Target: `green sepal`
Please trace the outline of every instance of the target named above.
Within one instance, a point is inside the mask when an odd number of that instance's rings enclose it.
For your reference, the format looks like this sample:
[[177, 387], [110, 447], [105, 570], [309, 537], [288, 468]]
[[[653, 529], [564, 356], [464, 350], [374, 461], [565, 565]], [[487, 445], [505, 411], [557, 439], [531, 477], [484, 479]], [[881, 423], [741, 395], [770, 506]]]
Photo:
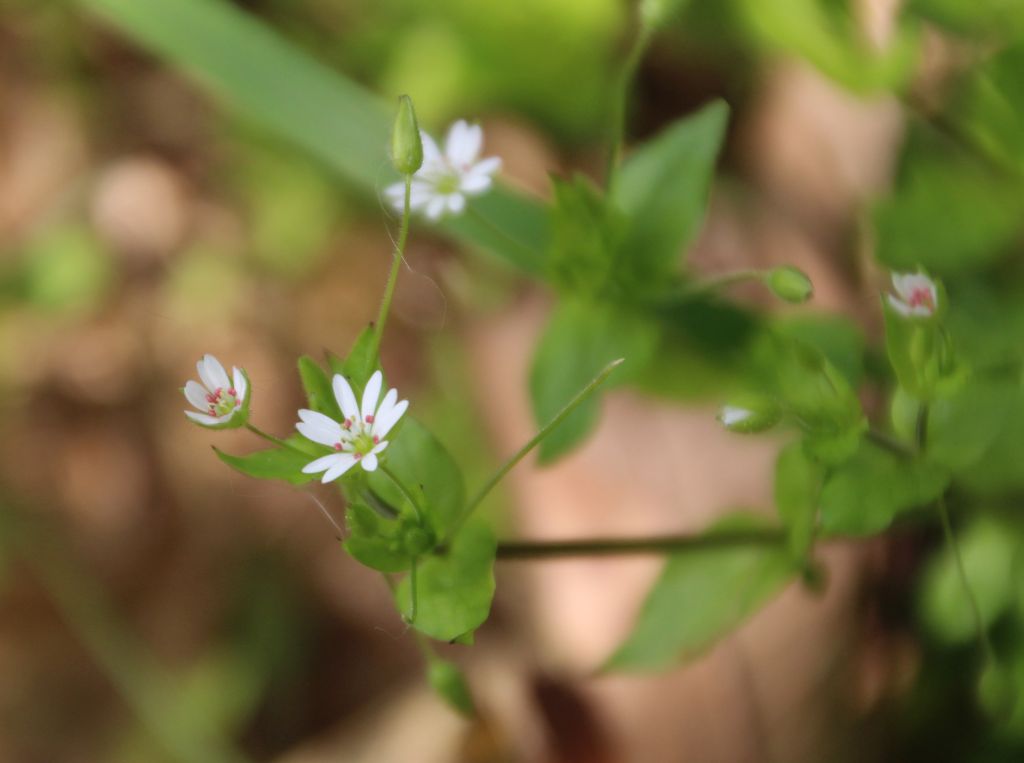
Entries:
[[328, 363], [333, 373], [340, 374], [349, 381], [358, 398], [369, 379], [379, 367], [379, 358], [375, 351], [374, 338], [374, 328], [371, 323], [361, 331], [347, 356], [343, 359], [328, 352]]
[[476, 708], [470, 691], [461, 670], [453, 663], [432, 656], [427, 667], [427, 674], [429, 683], [436, 693], [452, 708], [467, 718], [474, 718], [476, 714]]

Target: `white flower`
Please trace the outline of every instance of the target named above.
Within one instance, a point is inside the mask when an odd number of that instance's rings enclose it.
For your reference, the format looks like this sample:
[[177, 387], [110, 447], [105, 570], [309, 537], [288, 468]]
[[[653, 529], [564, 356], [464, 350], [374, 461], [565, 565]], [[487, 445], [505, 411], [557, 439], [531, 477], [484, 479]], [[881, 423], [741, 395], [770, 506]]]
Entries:
[[725, 405], [720, 411], [718, 418], [723, 425], [728, 428], [744, 422], [754, 415], [753, 411], [739, 406]]
[[230, 380], [221, 363], [212, 354], [206, 354], [197, 363], [197, 371], [202, 383], [190, 380], [186, 384], [183, 391], [188, 400], [200, 413], [185, 410], [185, 414], [193, 421], [204, 426], [218, 428], [225, 428], [244, 424], [248, 406], [248, 381], [245, 372], [234, 366]]
[[[500, 157], [479, 158], [483, 139], [481, 127], [459, 120], [452, 125], [447, 133], [443, 155], [431, 136], [421, 131], [423, 151], [423, 164], [412, 177], [410, 195], [410, 209], [423, 211], [429, 219], [438, 220], [447, 213], [458, 214], [465, 210], [466, 196], [479, 195], [491, 187], [494, 173], [502, 166]], [[404, 209], [404, 182], [398, 182], [386, 188], [385, 193], [392, 205], [400, 212]]]
[[360, 406], [348, 381], [338, 373], [333, 378], [333, 392], [345, 418], [341, 423], [319, 412], [303, 409], [298, 412], [301, 421], [296, 424], [296, 429], [309, 440], [333, 448], [335, 452], [312, 461], [301, 470], [308, 474], [323, 472], [322, 482], [326, 483], [337, 479], [358, 463], [369, 473], [378, 468], [378, 455], [389, 443], [384, 438], [408, 408], [408, 401], [397, 401], [397, 391], [392, 389], [379, 401], [383, 378], [379, 370], [372, 375], [365, 388]]
[[936, 284], [922, 273], [911, 273], [905, 274], [893, 273], [892, 280], [896, 295], [887, 295], [888, 301], [892, 308], [902, 315], [909, 317], [931, 317], [935, 312], [938, 306], [938, 296]]

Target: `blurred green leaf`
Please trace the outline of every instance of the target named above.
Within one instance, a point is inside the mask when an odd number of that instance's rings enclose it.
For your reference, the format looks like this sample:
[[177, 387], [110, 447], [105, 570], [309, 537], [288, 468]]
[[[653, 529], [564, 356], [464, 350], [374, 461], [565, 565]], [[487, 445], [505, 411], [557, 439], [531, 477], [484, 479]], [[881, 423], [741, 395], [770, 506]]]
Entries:
[[856, 389], [863, 380], [864, 370], [865, 336], [857, 323], [848, 317], [840, 315], [816, 314], [801, 314], [788, 316], [772, 322], [773, 328], [782, 335], [791, 337], [818, 351], [841, 373], [851, 388]]
[[[990, 627], [1013, 604], [1018, 577], [1015, 573], [1014, 562], [1022, 547], [1021, 538], [1017, 530], [987, 518], [979, 518], [958, 534], [958, 541], [967, 577], [985, 627]], [[971, 603], [964, 590], [952, 551], [947, 545], [931, 561], [925, 571], [920, 596], [920, 612], [922, 620], [932, 634], [948, 644], [965, 644], [977, 637]]]
[[917, 458], [902, 458], [863, 440], [859, 449], [852, 458], [831, 470], [822, 489], [820, 504], [821, 525], [824, 533], [832, 535], [870, 535], [884, 531], [901, 512], [926, 506], [939, 497], [949, 485], [950, 477], [948, 470], [936, 464]]
[[776, 463], [774, 490], [776, 508], [788, 534], [790, 548], [796, 558], [804, 558], [813, 540], [819, 498], [822, 489], [823, 469], [809, 458], [802, 442], [793, 442], [781, 451]]
[[621, 216], [608, 206], [603, 192], [587, 177], [577, 173], [570, 181], [552, 178], [554, 197], [552, 209], [551, 240], [548, 256], [548, 267], [553, 283], [574, 293], [596, 294], [609, 285], [609, 278], [616, 252], [622, 224]]
[[467, 718], [475, 718], [476, 712], [472, 696], [461, 670], [454, 664], [448, 661], [434, 658], [428, 662], [428, 679], [431, 686], [448, 705]]
[[[632, 633], [605, 664], [605, 670], [664, 670], [680, 661], [697, 657], [716, 640], [737, 626], [759, 608], [794, 575], [795, 569], [788, 550], [781, 545], [744, 545], [742, 546], [690, 550], [670, 556], [660, 577], [646, 598]], [[764, 520], [753, 515], [735, 514], [723, 518], [707, 530], [707, 534], [761, 529], [767, 526]]]
[[214, 447], [214, 451], [223, 462], [240, 472], [252, 477], [267, 479], [280, 479], [295, 485], [299, 485], [317, 479], [319, 475], [303, 474], [301, 469], [313, 459], [303, 454], [290, 449], [272, 448], [241, 456], [230, 455]]
[[[438, 537], [443, 538], [459, 518], [465, 503], [465, 493], [462, 473], [455, 461], [433, 434], [411, 416], [405, 415], [390, 436], [390, 445], [382, 456], [388, 468], [412, 494]], [[397, 507], [406, 507], [405, 513], [416, 514], [401, 492], [381, 469], [367, 474], [368, 483], [373, 491], [388, 504]]]
[[1015, 399], [1003, 409], [1001, 414], [1002, 422], [1000, 429], [984, 453], [970, 468], [963, 471], [958, 477], [958, 485], [976, 493], [987, 495], [995, 495], [1024, 490], [1024, 471], [1021, 467], [1021, 455], [1024, 451], [1024, 394], [1018, 389]]
[[[451, 641], [479, 627], [488, 617], [495, 587], [493, 569], [496, 550], [496, 540], [490, 528], [482, 521], [469, 521], [453, 538], [446, 553], [427, 557], [421, 560], [417, 573], [417, 616], [412, 625], [422, 633], [442, 641]], [[401, 612], [407, 614], [411, 611], [410, 577], [406, 576], [396, 590], [396, 603]]]
[[[636, 369], [643, 368], [653, 351], [657, 339], [656, 326], [643, 318], [612, 305], [567, 298], [557, 306], [535, 351], [529, 384], [535, 419], [540, 427], [552, 420], [570, 400], [613, 360], [625, 358], [623, 377], [627, 377]], [[542, 463], [548, 463], [578, 445], [596, 423], [600, 406], [600, 396], [593, 395], [582, 402], [539, 446], [539, 458]]]
[[859, 92], [898, 89], [913, 76], [918, 50], [918, 32], [912, 25], [897, 26], [883, 50], [865, 40], [860, 20], [854, 17], [852, 4], [825, 0], [779, 0], [769, 3], [758, 0], [737, 0], [736, 4], [741, 19], [754, 39], [767, 49], [784, 51], [804, 58], [826, 75], [850, 89]]
[[614, 202], [627, 216], [618, 258], [619, 278], [629, 290], [641, 293], [664, 290], [664, 276], [677, 274], [683, 252], [696, 235], [705, 214], [709, 189], [728, 120], [728, 106], [717, 100], [690, 116], [676, 122], [650, 141], [637, 148], [623, 165], [614, 192]]
[[953, 31], [968, 35], [991, 35], [1011, 39], [1024, 33], [1024, 4], [1011, 0], [911, 0], [907, 8], [908, 12], [922, 17]]
[[[237, 113], [305, 150], [336, 170], [370, 196], [391, 178], [384, 168], [392, 115], [390, 105], [294, 47], [251, 16], [220, 0], [80, 0], [79, 4], [105, 17], [141, 43], [186, 70]], [[542, 205], [506, 189], [498, 188], [470, 203], [470, 214], [445, 222], [440, 226], [469, 244], [492, 251], [533, 274], [541, 273], [547, 235], [546, 214]]]
[[[1024, 62], [1024, 41], [1018, 38], [972, 69], [964, 89], [951, 108], [951, 117], [970, 135], [973, 142], [992, 158], [1016, 174], [1018, 181], [1024, 173], [1024, 78], [1021, 73]], [[1021, 191], [1018, 183], [1015, 201], [1019, 200]]]
[[873, 216], [878, 260], [895, 270], [908, 271], [922, 267], [935, 274], [946, 275], [977, 271], [1008, 255], [1021, 230], [1024, 211], [1024, 190], [1020, 182], [996, 173], [988, 166], [965, 154], [955, 146], [917, 130], [912, 134], [894, 192], [875, 207]]
[[81, 312], [97, 307], [111, 286], [115, 273], [109, 254], [91, 231], [84, 227], [64, 226], [47, 230], [29, 244], [22, 263], [22, 277], [27, 299], [42, 310]]
[[984, 455], [1003, 427], [1008, 414], [1020, 400], [1020, 384], [1016, 381], [975, 378], [950, 398], [936, 400], [930, 405], [927, 432], [927, 453], [930, 460], [947, 467], [955, 473], [971, 470]]

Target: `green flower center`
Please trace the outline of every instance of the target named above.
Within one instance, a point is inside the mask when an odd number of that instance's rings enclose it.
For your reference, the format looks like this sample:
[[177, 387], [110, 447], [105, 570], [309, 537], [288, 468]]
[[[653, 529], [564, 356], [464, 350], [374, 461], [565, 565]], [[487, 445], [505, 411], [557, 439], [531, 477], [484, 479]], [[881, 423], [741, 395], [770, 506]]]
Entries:
[[239, 402], [237, 393], [235, 389], [224, 390], [223, 388], [219, 388], [213, 393], [207, 395], [207, 401], [209, 405], [209, 415], [219, 417], [227, 415], [235, 410]]

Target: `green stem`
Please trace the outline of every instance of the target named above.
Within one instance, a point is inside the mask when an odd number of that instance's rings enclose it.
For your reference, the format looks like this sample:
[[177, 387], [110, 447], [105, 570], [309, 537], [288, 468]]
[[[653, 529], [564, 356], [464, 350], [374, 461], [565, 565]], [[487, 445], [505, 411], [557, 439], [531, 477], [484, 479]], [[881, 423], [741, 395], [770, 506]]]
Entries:
[[624, 143], [626, 118], [630, 89], [638, 67], [652, 36], [652, 30], [647, 24], [642, 24], [633, 42], [620, 70], [613, 95], [611, 118], [611, 128], [606, 170], [606, 186], [608, 197], [612, 196], [616, 180]]
[[625, 360], [620, 358], [608, 364], [545, 426], [498, 469], [469, 502], [466, 508], [449, 533], [448, 540], [453, 536], [486, 497], [509, 471], [513, 468], [534, 448], [606, 380], [612, 371]]
[[915, 439], [918, 452], [922, 452], [925, 450], [927, 438], [927, 428], [929, 413], [929, 409], [927, 403], [921, 403], [918, 409], [917, 417], [915, 423]]
[[417, 560], [413, 558], [410, 568], [409, 576], [410, 594], [410, 612], [406, 621], [410, 625], [414, 624], [417, 616]]
[[497, 549], [497, 558], [501, 560], [537, 560], [586, 556], [613, 556], [674, 553], [745, 546], [771, 546], [786, 544], [786, 533], [779, 529], [763, 529], [695, 535], [675, 535], [640, 538], [586, 539], [563, 541], [517, 541], [499, 542]]
[[374, 328], [372, 357], [378, 357], [382, 337], [390, 309], [401, 263], [403, 258], [409, 230], [411, 213], [411, 175], [406, 175], [404, 181], [404, 204], [399, 236], [393, 255], [393, 259], [384, 294], [381, 302], [377, 319]]
[[250, 423], [246, 423], [245, 426], [249, 431], [266, 440], [280, 447], [300, 452], [304, 452], [283, 440], [267, 433]]
[[412, 493], [390, 469], [381, 464], [379, 468], [392, 482], [399, 490], [405, 498], [412, 506], [417, 518], [422, 522], [423, 516], [422, 509]]
[[944, 496], [940, 496], [936, 503], [946, 542], [954, 558], [959, 578], [971, 609], [979, 645], [987, 663], [991, 663], [994, 659], [994, 652], [986, 630], [979, 606], [975, 597], [968, 578], [959, 545], [953, 530]]

